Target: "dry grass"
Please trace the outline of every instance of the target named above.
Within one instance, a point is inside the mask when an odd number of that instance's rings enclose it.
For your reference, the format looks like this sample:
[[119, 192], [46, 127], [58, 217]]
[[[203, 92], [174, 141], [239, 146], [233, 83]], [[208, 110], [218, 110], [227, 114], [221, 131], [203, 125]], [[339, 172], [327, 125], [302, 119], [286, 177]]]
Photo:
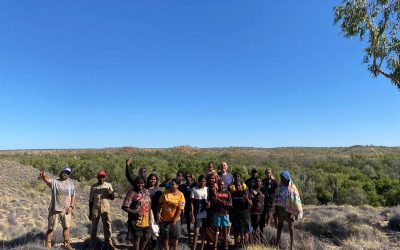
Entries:
[[[389, 230], [388, 224], [390, 220], [400, 215], [400, 207], [382, 208], [376, 208], [368, 206], [306, 206], [304, 218], [295, 223], [295, 236], [294, 249], [318, 249], [400, 249], [400, 233]], [[47, 210], [50, 200], [50, 189], [37, 178], [39, 170], [11, 162], [0, 160], [0, 181], [2, 185], [2, 196], [0, 200], [0, 248], [27, 249], [43, 249], [41, 243], [44, 238], [44, 233], [47, 227]], [[71, 234], [76, 248], [84, 250], [87, 246], [88, 232], [91, 224], [87, 217], [88, 213], [88, 205], [89, 183], [76, 183], [77, 205], [73, 212], [73, 222], [71, 228]], [[118, 198], [112, 202], [113, 224], [114, 237], [123, 243], [126, 230], [126, 214], [120, 208], [123, 200]], [[246, 249], [254, 250], [263, 249], [272, 249], [275, 243], [276, 229], [267, 227], [263, 236], [256, 240], [254, 245], [250, 245]], [[289, 245], [289, 237], [286, 224], [281, 239], [281, 245], [283, 249], [287, 249]], [[55, 231], [55, 242], [59, 245], [63, 241], [60, 227]], [[181, 243], [181, 249], [190, 249], [187, 245]], [[101, 222], [98, 231], [102, 232]]]

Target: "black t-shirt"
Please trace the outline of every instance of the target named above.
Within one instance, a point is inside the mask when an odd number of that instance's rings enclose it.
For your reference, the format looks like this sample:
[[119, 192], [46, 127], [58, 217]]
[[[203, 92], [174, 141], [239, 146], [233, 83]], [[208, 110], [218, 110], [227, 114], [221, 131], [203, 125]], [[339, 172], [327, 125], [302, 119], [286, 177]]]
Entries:
[[211, 211], [216, 214], [222, 215], [226, 215], [228, 214], [228, 210], [232, 205], [231, 193], [225, 190], [223, 190], [216, 193], [218, 194], [213, 193], [215, 192], [209, 192], [212, 206], [211, 207]]
[[264, 207], [266, 208], [268, 207], [272, 207], [274, 196], [274, 194], [278, 186], [276, 180], [272, 180], [265, 178], [263, 181], [264, 188], [266, 191], [265, 199], [264, 203]]
[[252, 178], [252, 177], [248, 179], [245, 181], [245, 182], [249, 190], [250, 189], [254, 189], [254, 188], [256, 184], [256, 178]]
[[158, 187], [154, 187], [153, 189], [148, 189], [149, 193], [150, 193], [151, 203], [151, 208], [153, 212], [154, 215], [158, 214], [157, 213], [157, 209], [159, 201], [160, 198], [162, 194], [162, 190]]
[[190, 196], [192, 188], [198, 185], [194, 182], [190, 184], [190, 183], [185, 182], [185, 183], [179, 185], [179, 190], [183, 193], [185, 200], [185, 209], [186, 211], [190, 211], [191, 207], [191, 200]]
[[232, 203], [234, 216], [238, 216], [241, 218], [246, 218], [248, 217], [250, 213], [250, 209], [247, 202], [244, 197], [246, 194], [251, 200], [251, 197], [248, 191], [246, 190], [244, 191], [236, 191], [232, 193]]

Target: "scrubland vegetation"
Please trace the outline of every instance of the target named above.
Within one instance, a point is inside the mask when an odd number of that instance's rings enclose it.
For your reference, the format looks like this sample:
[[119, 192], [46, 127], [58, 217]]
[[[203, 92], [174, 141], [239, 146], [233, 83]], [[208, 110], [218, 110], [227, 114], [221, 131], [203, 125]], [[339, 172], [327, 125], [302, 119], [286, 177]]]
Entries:
[[[157, 172], [163, 180], [174, 176], [178, 170], [189, 171], [197, 175], [202, 174], [207, 163], [211, 161], [218, 163], [227, 160], [231, 171], [240, 171], [245, 179], [253, 167], [263, 172], [265, 168], [271, 167], [277, 177], [282, 169], [288, 169], [300, 191], [305, 206], [304, 217], [296, 223], [295, 249], [400, 249], [400, 209], [399, 205], [400, 148], [372, 147], [355, 146], [348, 148], [282, 148], [270, 149], [248, 148], [228, 148], [202, 149], [187, 147], [181, 147], [169, 149], [137, 149], [133, 148], [89, 150], [0, 151], [0, 179], [4, 195], [0, 201], [0, 248], [35, 249], [43, 249], [41, 244], [47, 224], [47, 209], [50, 199], [49, 189], [37, 177], [40, 169], [44, 169], [56, 175], [65, 164], [73, 167], [72, 178], [76, 181], [78, 205], [73, 212], [73, 225], [70, 232], [74, 238], [73, 246], [77, 249], [85, 249], [88, 244], [88, 229], [90, 225], [87, 208], [89, 185], [96, 182], [95, 176], [98, 170], [105, 169], [109, 172], [109, 180], [122, 196], [130, 186], [125, 178], [124, 167], [126, 158], [132, 158], [136, 170], [145, 165], [149, 172]], [[118, 197], [113, 203], [113, 221], [114, 237], [120, 244], [124, 244], [125, 224], [126, 216], [120, 208], [122, 200]], [[276, 229], [268, 226], [258, 245], [251, 246], [247, 249], [272, 249], [276, 235]], [[281, 241], [284, 250], [289, 245], [289, 236], [285, 228]], [[62, 239], [60, 229], [56, 233], [56, 242], [61, 243]], [[182, 245], [182, 249], [188, 249], [186, 245]]]
[[149, 172], [156, 172], [163, 180], [173, 177], [178, 170], [191, 172], [198, 176], [205, 171], [205, 166], [210, 162], [220, 163], [222, 161], [227, 161], [231, 171], [240, 171], [245, 178], [249, 175], [251, 168], [256, 168], [264, 174], [265, 168], [271, 167], [277, 176], [284, 168], [290, 171], [294, 180], [300, 191], [304, 204], [318, 205], [323, 204], [339, 204], [382, 206], [392, 206], [400, 204], [400, 148], [355, 146], [347, 148], [277, 148], [273, 149], [251, 148], [227, 148], [203, 149], [188, 147], [180, 147], [168, 149], [142, 149], [128, 148], [101, 150], [39, 151], [17, 151], [0, 153], [0, 158], [6, 158], [18, 161], [23, 164], [32, 166], [38, 169], [44, 169], [55, 174], [65, 165], [70, 165], [73, 169], [72, 178], [82, 182], [93, 181], [98, 170], [105, 169], [109, 172], [109, 181], [113, 182], [115, 188], [122, 191], [128, 189], [128, 184], [125, 180], [124, 166], [126, 158], [132, 158], [133, 164], [137, 169], [143, 166], [147, 167]]

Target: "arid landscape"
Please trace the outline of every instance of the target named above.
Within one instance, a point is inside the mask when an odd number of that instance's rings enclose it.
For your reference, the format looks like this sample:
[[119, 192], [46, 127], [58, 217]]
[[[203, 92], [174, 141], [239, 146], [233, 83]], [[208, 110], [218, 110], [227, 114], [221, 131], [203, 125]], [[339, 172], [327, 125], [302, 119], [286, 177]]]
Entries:
[[[389, 223], [392, 223], [391, 228], [396, 229], [396, 222], [392, 219], [400, 215], [400, 207], [380, 207], [343, 205], [313, 206], [305, 206], [305, 216], [296, 223], [296, 232], [295, 249], [398, 249], [400, 245], [400, 232], [390, 229]], [[47, 224], [47, 209], [50, 199], [50, 192], [47, 186], [38, 179], [39, 170], [32, 167], [6, 160], [0, 160], [0, 179], [2, 186], [0, 205], [0, 247], [4, 249], [45, 249], [42, 245]], [[76, 182], [77, 192], [77, 206], [73, 213], [73, 223], [71, 229], [73, 247], [77, 249], [86, 249], [88, 245], [88, 231], [90, 224], [88, 217], [88, 198], [89, 186], [82, 183]], [[113, 235], [116, 246], [123, 250], [127, 247], [124, 237], [126, 230], [125, 224], [126, 216], [120, 208], [122, 193], [113, 202]], [[271, 248], [275, 238], [276, 232], [275, 228], [268, 227], [264, 235], [264, 239], [259, 239], [259, 246], [249, 246], [248, 249], [262, 249]], [[55, 248], [61, 247], [62, 237], [60, 228], [55, 233]], [[282, 243], [283, 249], [288, 246], [288, 234], [285, 230]], [[102, 230], [100, 225], [98, 248], [102, 248], [101, 234]], [[187, 244], [182, 242], [182, 249], [189, 249]]]

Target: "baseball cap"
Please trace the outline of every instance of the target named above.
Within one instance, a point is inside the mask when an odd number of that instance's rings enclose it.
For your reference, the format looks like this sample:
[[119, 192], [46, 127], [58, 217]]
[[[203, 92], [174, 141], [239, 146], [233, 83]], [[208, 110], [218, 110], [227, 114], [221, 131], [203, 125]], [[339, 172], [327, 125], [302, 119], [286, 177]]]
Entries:
[[64, 167], [62, 172], [67, 172], [69, 176], [70, 173], [71, 174], [72, 171], [70, 167], [66, 166], [67, 167]]
[[106, 177], [107, 176], [107, 172], [103, 171], [99, 171], [97, 176], [100, 177]]

